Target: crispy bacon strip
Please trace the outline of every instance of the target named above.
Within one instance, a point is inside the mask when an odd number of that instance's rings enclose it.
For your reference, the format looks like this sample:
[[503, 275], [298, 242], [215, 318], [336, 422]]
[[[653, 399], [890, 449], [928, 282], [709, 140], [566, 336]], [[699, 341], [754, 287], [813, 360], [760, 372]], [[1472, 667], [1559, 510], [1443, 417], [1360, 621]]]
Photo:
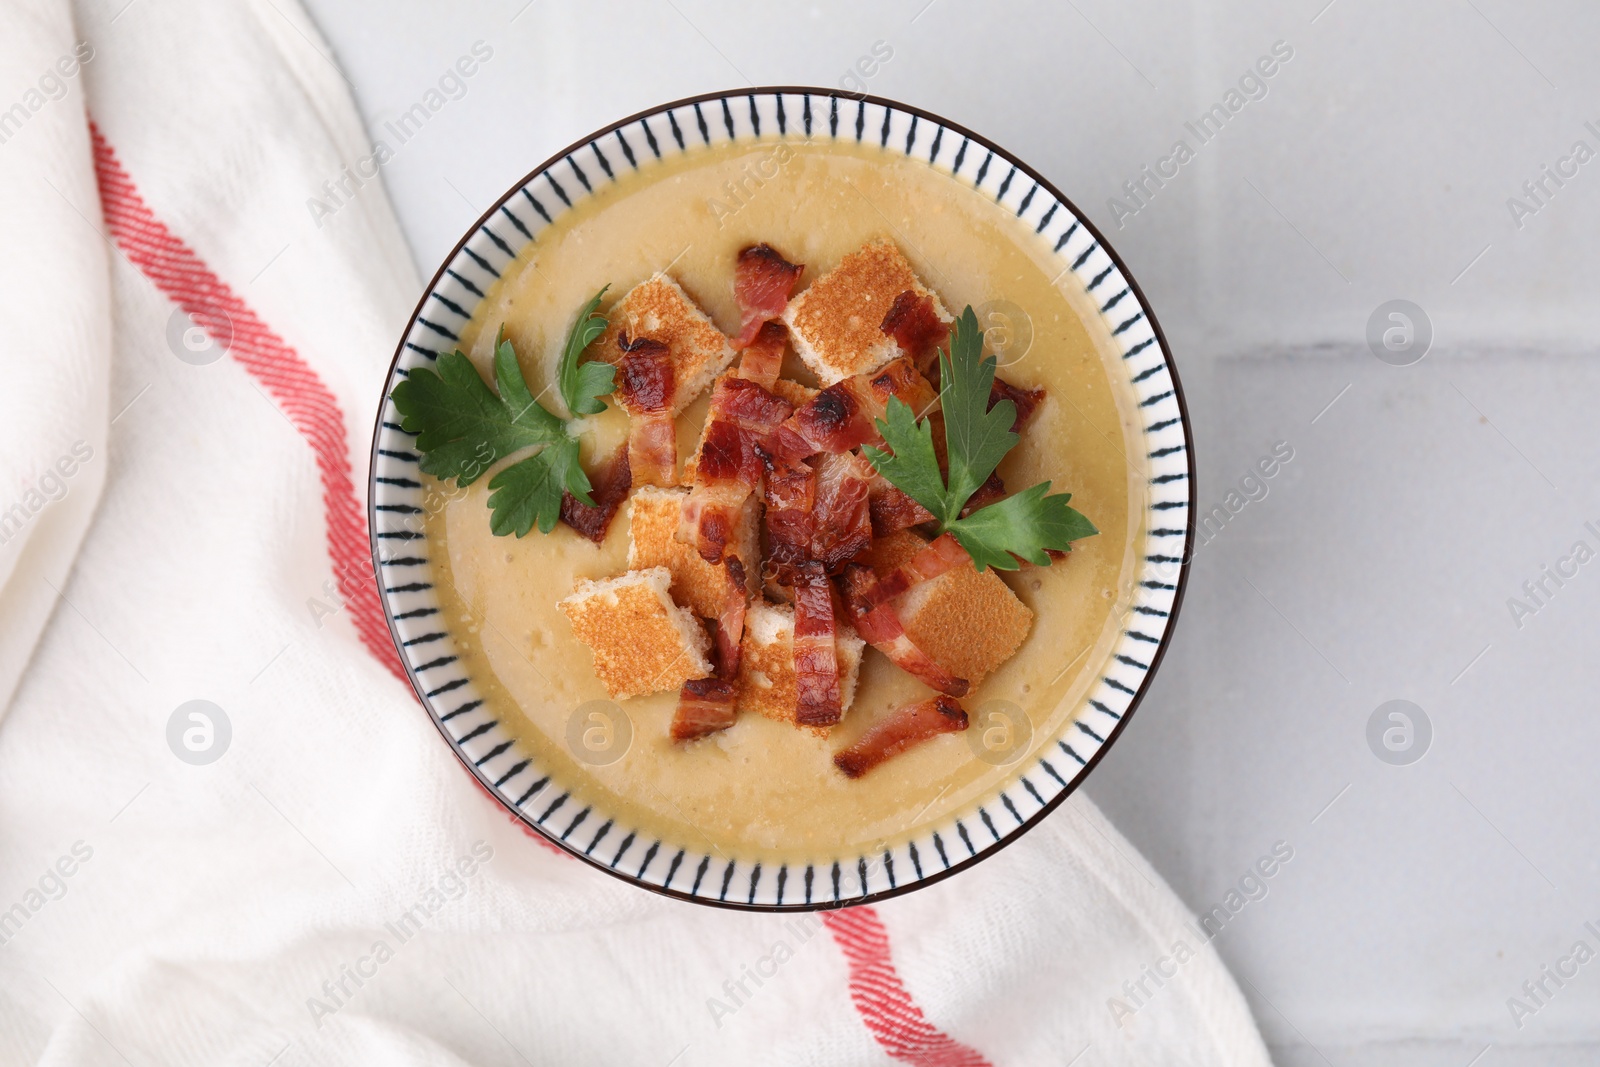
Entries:
[[738, 557], [728, 556], [725, 562], [726, 588], [723, 610], [716, 623], [716, 675], [712, 678], [686, 681], [682, 687], [669, 734], [674, 741], [694, 740], [727, 728], [737, 719], [738, 681], [742, 634], [747, 603], [746, 576]]
[[869, 509], [873, 536], [880, 538], [933, 520], [934, 516], [900, 489], [879, 475], [873, 480], [869, 494]]
[[808, 726], [831, 726], [842, 718], [841, 692], [832, 587], [821, 562], [809, 561], [797, 568], [794, 586], [793, 658], [797, 689], [796, 724]]
[[910, 360], [898, 357], [866, 377], [876, 417], [881, 417], [891, 397], [898, 398], [905, 403], [919, 416], [927, 412], [938, 398], [938, 392]]
[[739, 377], [750, 380], [770, 390], [779, 377], [784, 352], [787, 342], [787, 329], [779, 322], [768, 322], [761, 326], [755, 338], [743, 351], [738, 370]]
[[1015, 404], [1016, 416], [1011, 432], [1019, 432], [1035, 412], [1046, 395], [1043, 388], [1026, 389], [1012, 385], [997, 376], [992, 383], [988, 406], [991, 410], [1001, 399], [1009, 399]]
[[931, 380], [938, 378], [938, 349], [948, 340], [949, 326], [938, 318], [931, 297], [919, 295], [908, 289], [897, 296], [880, 327], [883, 333], [893, 338], [903, 352], [923, 375]]
[[767, 467], [765, 521], [769, 547], [762, 578], [772, 578], [784, 585], [793, 584], [794, 569], [807, 560], [813, 532], [816, 472], [807, 462], [802, 460], [790, 462], [769, 462]]
[[822, 455], [817, 462], [810, 557], [820, 562], [829, 574], [835, 573], [869, 546], [872, 536], [869, 493], [874, 472], [867, 460], [856, 452]]
[[670, 486], [674, 484], [676, 461], [676, 438], [675, 425], [671, 417], [663, 413], [634, 418], [629, 440], [630, 466], [636, 473], [637, 485]]
[[881, 442], [874, 421], [884, 417], [889, 398], [898, 397], [920, 415], [938, 398], [932, 387], [907, 358], [899, 357], [873, 373], [852, 376], [826, 388], [801, 407], [775, 432], [766, 449], [782, 459], [798, 460], [820, 452], [839, 453], [850, 451], [864, 444]]
[[568, 492], [563, 491], [560, 512], [561, 520], [581, 536], [599, 545], [605, 540], [611, 521], [631, 489], [632, 479], [629, 457], [629, 447], [625, 444], [591, 476], [591, 495], [594, 505], [584, 505]]
[[776, 431], [767, 447], [772, 455], [784, 461], [798, 461], [820, 452], [845, 452], [877, 437], [870, 409], [864, 405], [858, 391], [858, 378], [848, 378], [824, 389], [799, 409]]
[[763, 325], [782, 313], [804, 269], [804, 265], [790, 264], [782, 255], [764, 242], [744, 249], [739, 253], [735, 269], [734, 291], [741, 313], [741, 332], [732, 344], [737, 349], [743, 349], [755, 340]]
[[702, 558], [711, 563], [720, 562], [738, 517], [737, 512], [760, 483], [766, 468], [758, 447], [792, 412], [794, 407], [755, 382], [732, 376], [719, 378], [712, 395], [701, 447], [696, 457], [694, 486], [681, 512], [678, 539], [695, 545]]
[[713, 678], [687, 680], [681, 688], [679, 700], [670, 728], [671, 740], [680, 742], [696, 740], [730, 727], [735, 722], [738, 691], [736, 680]]
[[653, 339], [641, 337], [630, 341], [625, 331], [618, 334], [618, 344], [623, 354], [618, 363], [617, 396], [630, 416], [629, 461], [635, 485], [670, 486], [674, 483], [677, 457], [676, 432], [670, 409], [675, 382], [667, 344]]
[[869, 600], [875, 606], [889, 602], [923, 583], [970, 562], [971, 558], [952, 533], [946, 532], [937, 537], [892, 571], [879, 577]]
[[709, 485], [697, 481], [680, 509], [680, 523], [675, 535], [678, 540], [694, 545], [699, 555], [708, 563], [720, 563], [739, 521], [739, 513], [750, 494], [749, 490], [737, 484], [723, 485]]
[[903, 706], [872, 725], [851, 745], [835, 754], [834, 761], [837, 768], [849, 778], [858, 778], [893, 757], [936, 736], [967, 730], [969, 723], [968, 716], [957, 701], [948, 696], [940, 695], [926, 700]]
[[710, 414], [716, 421], [736, 427], [744, 436], [737, 454], [737, 471], [713, 468], [708, 473], [737, 475], [753, 485], [763, 473], [764, 463], [755, 446], [791, 416], [794, 410], [792, 404], [755, 382], [739, 377], [728, 376], [720, 380], [712, 398]]
[[747, 575], [740, 559], [730, 555], [723, 561], [726, 582], [722, 610], [717, 621], [716, 648], [718, 656], [717, 673], [720, 678], [737, 679], [740, 664], [742, 636], [748, 600]]
[[870, 568], [863, 564], [849, 564], [844, 573], [846, 588], [844, 603], [853, 625], [862, 638], [889, 657], [891, 661], [932, 688], [952, 696], [964, 696], [970, 687], [968, 680], [953, 676], [913, 643], [888, 599], [877, 593], [878, 580]]

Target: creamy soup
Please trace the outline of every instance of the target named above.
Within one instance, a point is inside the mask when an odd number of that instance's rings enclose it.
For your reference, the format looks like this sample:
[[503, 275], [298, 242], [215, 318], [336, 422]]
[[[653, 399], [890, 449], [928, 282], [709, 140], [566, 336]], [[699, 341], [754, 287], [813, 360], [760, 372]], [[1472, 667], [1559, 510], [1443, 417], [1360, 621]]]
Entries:
[[[1032, 344], [1019, 353], [1024, 328], [990, 338], [1003, 346], [1000, 375], [1018, 386], [1043, 388], [1048, 396], [998, 470], [1012, 492], [1049, 478], [1100, 530], [1050, 567], [1027, 567], [1001, 576], [1036, 616], [1018, 652], [961, 701], [974, 714], [996, 700], [1019, 708], [1031, 724], [1031, 743], [1004, 767], [976, 757], [971, 732], [936, 737], [853, 781], [837, 771], [831, 758], [876, 719], [930, 691], [869, 646], [854, 701], [827, 738], [748, 712], [724, 732], [684, 745], [667, 738], [677, 692], [621, 700], [633, 737], [618, 759], [569, 748], [569, 721], [580, 706], [607, 696], [558, 604], [580, 579], [612, 577], [626, 571], [629, 534], [626, 504], [598, 547], [564, 526], [518, 539], [490, 534], [487, 476], [465, 491], [430, 481], [431, 508], [425, 527], [439, 592], [465, 666], [502, 722], [573, 796], [569, 811], [586, 804], [670, 842], [731, 857], [811, 862], [895, 843], [980, 801], [1020, 771], [1069, 723], [1110, 655], [1132, 600], [1143, 531], [1145, 476], [1136, 410], [1113, 342], [1077, 278], [1028, 225], [925, 164], [889, 152], [824, 140], [816, 143], [747, 141], [710, 148], [642, 168], [585, 200], [540, 234], [488, 293], [461, 344], [488, 380], [492, 339], [503, 325], [535, 395], [551, 383], [571, 319], [593, 293], [609, 282], [608, 302], [661, 269], [671, 274], [727, 334], [737, 333], [740, 319], [732, 288], [734, 256], [747, 245], [766, 241], [806, 268], [803, 287], [871, 238], [892, 239], [951, 311], [1003, 300], [1031, 320]], [[590, 468], [627, 438], [627, 417], [613, 404], [585, 424], [584, 461]], [[679, 418], [680, 461], [691, 455], [706, 408], [704, 396]], [[784, 375], [812, 382], [791, 352]]]

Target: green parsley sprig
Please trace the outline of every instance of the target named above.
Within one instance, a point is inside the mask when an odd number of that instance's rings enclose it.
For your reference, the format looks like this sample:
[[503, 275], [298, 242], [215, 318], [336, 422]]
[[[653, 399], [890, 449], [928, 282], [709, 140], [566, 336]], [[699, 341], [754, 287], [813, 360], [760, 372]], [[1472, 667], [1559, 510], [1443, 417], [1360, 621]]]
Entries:
[[1046, 550], [1069, 551], [1073, 541], [1099, 533], [1086, 517], [1068, 505], [1072, 494], [1051, 494], [1048, 480], [961, 517], [963, 507], [1020, 439], [1012, 429], [1016, 416], [1015, 404], [1007, 398], [988, 405], [998, 360], [982, 356], [982, 332], [970, 305], [953, 326], [947, 350], [940, 350], [941, 395], [948, 473], [942, 472], [934, 449], [930, 419], [917, 417], [898, 397], [889, 399], [885, 419], [875, 424], [889, 449], [863, 448], [877, 471], [933, 515], [941, 532], [951, 532], [971, 556], [979, 572], [989, 565], [999, 570], [1018, 570], [1020, 559], [1042, 566], [1051, 563]]
[[[498, 394], [490, 389], [470, 360], [460, 350], [440, 355], [436, 370], [416, 369], [389, 394], [401, 416], [403, 429], [416, 433], [422, 471], [442, 480], [454, 479], [459, 487], [469, 486], [499, 460], [530, 447], [538, 451], [498, 472], [489, 482], [492, 533], [524, 537], [536, 524], [543, 534], [551, 531], [558, 520], [563, 489], [585, 504], [592, 505], [591, 485], [579, 462], [579, 442], [569, 422], [550, 412], [534, 398], [524, 379], [513, 348], [501, 329], [494, 347], [493, 368]], [[604, 411], [602, 397], [614, 391], [615, 368], [601, 361], [578, 362], [585, 347], [606, 328], [607, 319], [597, 311], [604, 288], [586, 304], [568, 334], [557, 375], [557, 387], [568, 410], [575, 418]]]

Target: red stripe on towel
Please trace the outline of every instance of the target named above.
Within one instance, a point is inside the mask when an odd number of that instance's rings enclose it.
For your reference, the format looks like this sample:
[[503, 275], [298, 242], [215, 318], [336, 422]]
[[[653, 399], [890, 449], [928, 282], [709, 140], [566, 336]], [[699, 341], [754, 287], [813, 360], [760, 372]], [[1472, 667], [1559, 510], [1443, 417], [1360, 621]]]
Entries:
[[[353, 625], [367, 650], [402, 682], [410, 684], [398, 658], [378, 600], [365, 515], [355, 491], [347, 454], [345, 422], [335, 398], [311, 367], [275, 333], [208, 266], [150, 210], [98, 127], [90, 122], [103, 215], [117, 244], [129, 261], [215, 339], [229, 344], [229, 353], [264, 386], [313, 449], [321, 476], [329, 558]], [[568, 854], [510, 815], [538, 843], [561, 856]], [[498, 804], [500, 800], [474, 776], [473, 784]]]
[[895, 1059], [922, 1067], [991, 1067], [982, 1055], [931, 1025], [911, 997], [893, 965], [886, 929], [874, 908], [863, 906], [822, 913], [823, 919], [845, 957], [849, 970], [849, 992], [853, 1003], [867, 1027], [882, 1048]]
[[269, 394], [313, 449], [321, 479], [329, 556], [350, 620], [365, 647], [402, 682], [406, 681], [378, 601], [365, 516], [353, 485], [344, 418], [335, 398], [313, 369], [150, 210], [99, 129], [91, 122], [96, 171], [105, 220], [122, 253], [214, 339], [227, 344], [229, 352]]

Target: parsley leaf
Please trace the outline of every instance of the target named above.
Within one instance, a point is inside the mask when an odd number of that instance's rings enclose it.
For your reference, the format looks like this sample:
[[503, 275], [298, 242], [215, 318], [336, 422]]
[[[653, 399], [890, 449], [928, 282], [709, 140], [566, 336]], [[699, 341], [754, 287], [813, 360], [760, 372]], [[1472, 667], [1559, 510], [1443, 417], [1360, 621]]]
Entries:
[[1049, 494], [1050, 482], [1045, 481], [956, 520], [948, 526], [971, 556], [980, 572], [987, 565], [1000, 570], [1018, 570], [1018, 557], [1041, 567], [1051, 563], [1045, 549], [1069, 550], [1072, 541], [1099, 533], [1097, 528], [1083, 515], [1068, 505], [1072, 494]]
[[887, 422], [877, 422], [877, 428], [892, 451], [888, 452], [869, 446], [863, 446], [863, 452], [880, 473], [943, 523], [959, 514], [959, 507], [949, 510], [949, 500], [932, 441], [932, 427], [927, 419], [917, 420], [908, 405], [897, 397], [890, 397], [887, 406]]
[[[501, 330], [494, 347], [493, 372], [498, 394], [488, 386], [470, 360], [460, 350], [440, 355], [435, 369], [419, 368], [390, 392], [405, 430], [416, 433], [422, 471], [442, 480], [454, 478], [460, 487], [471, 485], [499, 460], [530, 447], [539, 451], [502, 469], [489, 481], [492, 532], [496, 535], [524, 536], [536, 525], [545, 534], [558, 522], [563, 489], [585, 504], [592, 504], [591, 485], [579, 462], [579, 443], [570, 426], [539, 403], [524, 380], [513, 346]], [[558, 374], [558, 386], [568, 407], [577, 416], [605, 410], [600, 398], [613, 390], [614, 368], [601, 362], [577, 363], [582, 351], [607, 325], [597, 310], [604, 288], [584, 308], [569, 333]]]
[[1011, 429], [1017, 416], [1014, 402], [1004, 399], [990, 408], [988, 403], [997, 365], [996, 356], [981, 357], [983, 334], [970, 305], [952, 327], [948, 352], [940, 352], [941, 401], [947, 441], [949, 494], [956, 514], [1020, 439]]
[[1020, 559], [1043, 566], [1051, 562], [1046, 550], [1070, 551], [1071, 542], [1099, 532], [1085, 516], [1069, 506], [1070, 494], [1050, 494], [1048, 480], [962, 517], [961, 510], [1021, 438], [1011, 429], [1016, 417], [1015, 403], [1008, 399], [988, 404], [997, 364], [995, 357], [982, 358], [982, 332], [970, 305], [952, 327], [948, 350], [940, 352], [941, 384], [940, 398], [944, 424], [948, 475], [941, 471], [932, 440], [931, 420], [916, 419], [910, 408], [896, 397], [889, 400], [885, 419], [875, 424], [888, 450], [865, 446], [863, 451], [879, 473], [935, 516], [940, 532], [953, 532], [981, 572], [989, 566], [1002, 570], [1017, 570]]
[[418, 369], [392, 391], [391, 397], [402, 416], [402, 428], [418, 434], [416, 445], [423, 454], [421, 470], [441, 479], [455, 478], [460, 486], [472, 485], [495, 461], [524, 447], [549, 444], [564, 435], [562, 422], [533, 400], [523, 379], [510, 342], [500, 339], [494, 354], [494, 371], [501, 395], [495, 396], [466, 355], [458, 351], [440, 355], [436, 370]]
[[498, 537], [513, 533], [520, 537], [526, 535], [536, 523], [541, 533], [549, 533], [559, 519], [562, 492], [565, 488], [585, 504], [593, 504], [589, 494], [590, 484], [578, 462], [579, 442], [573, 437], [565, 437], [535, 455], [506, 467], [490, 480], [491, 531]]
[[594, 415], [605, 409], [605, 403], [597, 398], [614, 392], [615, 367], [601, 360], [592, 360], [579, 364], [579, 358], [588, 345], [606, 329], [607, 319], [598, 313], [598, 307], [609, 285], [602, 288], [583, 308], [568, 335], [558, 372], [558, 387], [568, 410], [575, 416]]

